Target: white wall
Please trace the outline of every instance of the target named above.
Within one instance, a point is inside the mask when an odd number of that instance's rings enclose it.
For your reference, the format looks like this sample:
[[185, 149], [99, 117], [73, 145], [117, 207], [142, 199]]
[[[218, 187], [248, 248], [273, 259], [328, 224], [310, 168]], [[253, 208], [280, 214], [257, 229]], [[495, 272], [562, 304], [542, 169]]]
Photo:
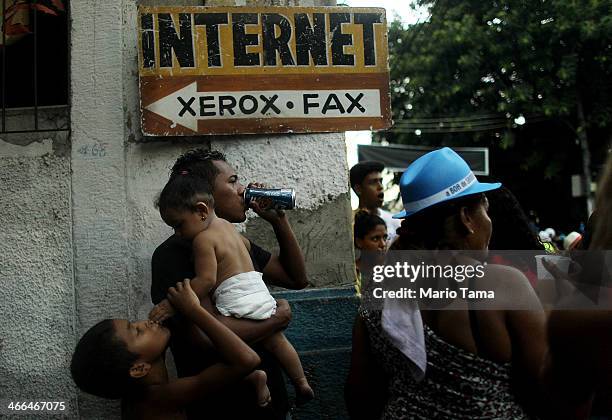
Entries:
[[[70, 405], [71, 417], [92, 418], [117, 418], [118, 405], [77, 393], [70, 378], [68, 368], [72, 350], [83, 332], [101, 319], [111, 317], [143, 318], [150, 309], [150, 256], [157, 245], [169, 234], [152, 203], [167, 179], [169, 167], [180, 153], [198, 145], [223, 150], [244, 179], [296, 188], [300, 210], [289, 215], [306, 253], [309, 270], [314, 286], [345, 284], [352, 282], [352, 248], [350, 231], [347, 171], [343, 134], [287, 135], [149, 139], [140, 134], [137, 65], [136, 1], [132, 0], [72, 0], [71, 5], [71, 133], [0, 136], [0, 212], [3, 224], [0, 233], [0, 276], [3, 286], [0, 296], [0, 309], [5, 321], [0, 324], [0, 398], [63, 400]], [[241, 228], [270, 248], [275, 244], [264, 222], [251, 219]]]

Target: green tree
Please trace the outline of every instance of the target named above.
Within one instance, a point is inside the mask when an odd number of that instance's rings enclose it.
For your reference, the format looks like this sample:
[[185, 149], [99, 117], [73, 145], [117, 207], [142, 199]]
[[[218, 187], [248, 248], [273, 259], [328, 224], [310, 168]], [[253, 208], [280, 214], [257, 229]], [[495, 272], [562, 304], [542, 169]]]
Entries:
[[376, 139], [397, 143], [440, 145], [482, 145], [520, 156], [520, 169], [526, 171], [537, 167], [548, 178], [559, 176], [565, 168], [582, 171], [587, 182], [590, 177], [590, 157], [592, 152], [600, 161], [612, 142], [612, 16], [610, 0], [417, 0], [415, 6], [430, 8], [430, 17], [427, 21], [404, 28], [397, 22], [390, 24], [389, 39], [392, 103], [395, 125], [393, 129], [376, 135]]

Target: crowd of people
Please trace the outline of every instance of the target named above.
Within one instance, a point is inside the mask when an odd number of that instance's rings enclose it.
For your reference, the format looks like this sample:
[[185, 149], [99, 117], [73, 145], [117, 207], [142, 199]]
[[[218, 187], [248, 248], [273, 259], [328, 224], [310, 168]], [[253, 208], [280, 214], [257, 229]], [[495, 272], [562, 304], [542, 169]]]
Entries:
[[[388, 224], [383, 228], [373, 212], [359, 209], [354, 220], [355, 246], [362, 253], [387, 253], [387, 262], [400, 258], [389, 254], [404, 252], [401, 258], [408, 259], [412, 252], [427, 250], [443, 255], [448, 251], [453, 255], [450, 264], [485, 264], [484, 275], [468, 285], [479, 290], [494, 285], [508, 296], [519, 297], [521, 308], [505, 307], [498, 301], [488, 307], [470, 300], [452, 299], [435, 310], [424, 299], [400, 300], [388, 296], [382, 305], [371, 305], [373, 287], [379, 287], [362, 267], [357, 288], [361, 291], [362, 305], [354, 323], [351, 366], [345, 390], [346, 404], [352, 419], [507, 418], [588, 418], [592, 415], [612, 414], [612, 361], [610, 328], [612, 313], [605, 303], [595, 309], [565, 310], [583, 298], [580, 281], [573, 277], [574, 287], [560, 306], [543, 306], [543, 279], [533, 254], [571, 257], [570, 251], [578, 249], [605, 250], [612, 246], [609, 222], [612, 218], [612, 157], [599, 186], [595, 221], [591, 220], [584, 236], [575, 231], [560, 239], [552, 230], [537, 231], [514, 195], [500, 184], [480, 183], [463, 159], [448, 147], [426, 154], [409, 165], [399, 181], [404, 211], [392, 217], [402, 220], [396, 239], [386, 248], [364, 240], [392, 229]], [[604, 261], [585, 260], [584, 256], [573, 256], [572, 264], [582, 268], [582, 284], [592, 281], [594, 265], [597, 276], [609, 276]], [[558, 282], [572, 283], [572, 277], [544, 257], [544, 267]], [[377, 169], [373, 161], [357, 164]], [[365, 265], [358, 258], [357, 267]]]
[[[344, 392], [348, 414], [354, 419], [507, 418], [588, 418], [593, 412], [610, 410], [609, 396], [612, 389], [612, 309], [571, 311], [541, 305], [540, 269], [533, 258], [492, 255], [489, 250], [531, 251], [547, 255], [580, 248], [600, 250], [612, 248], [612, 158], [599, 185], [596, 213], [584, 236], [576, 232], [565, 236], [564, 246], [548, 246], [543, 234], [538, 235], [516, 197], [499, 183], [480, 183], [465, 161], [449, 147], [425, 154], [410, 164], [399, 181], [404, 210], [394, 215], [383, 209], [382, 163], [362, 162], [350, 169], [350, 185], [359, 198], [359, 207], [353, 215], [357, 291], [362, 303], [354, 323], [350, 368]], [[222, 153], [197, 148], [178, 157], [157, 202], [161, 218], [175, 232], [153, 252], [151, 298], [154, 305], [148, 320], [133, 322], [122, 319], [107, 319], [90, 328], [77, 343], [71, 365], [72, 378], [81, 390], [105, 398], [121, 399], [124, 418], [195, 418], [287, 419], [289, 405], [282, 370], [295, 386], [296, 403], [303, 404], [315, 397], [296, 351], [283, 333], [292, 318], [289, 303], [270, 296], [267, 284], [298, 290], [308, 285], [303, 253], [284, 212], [270, 208], [266, 200], [252, 200], [249, 207], [272, 226], [280, 252], [272, 254], [238, 233], [232, 224], [245, 221], [244, 186]], [[372, 305], [371, 255], [378, 264], [393, 252], [450, 251], [447, 265], [484, 266], [483, 275], [468, 282], [468, 286], [480, 290], [491, 284], [520, 300], [521, 308], [499, 306], [477, 307], [468, 299], [434, 308], [417, 299], [385, 298], [381, 305]], [[572, 286], [576, 278], [545, 260], [544, 266], [559, 284]], [[174, 356], [178, 378], [170, 381], [164, 357], [168, 347]], [[558, 236], [548, 231], [550, 241]]]

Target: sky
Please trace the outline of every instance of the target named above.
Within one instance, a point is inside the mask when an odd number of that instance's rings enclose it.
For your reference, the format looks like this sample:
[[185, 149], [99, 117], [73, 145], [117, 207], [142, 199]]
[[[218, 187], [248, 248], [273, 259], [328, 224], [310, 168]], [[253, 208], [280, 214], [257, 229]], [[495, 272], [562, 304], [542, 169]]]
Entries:
[[398, 16], [400, 21], [405, 25], [415, 23], [419, 18], [423, 19], [425, 17], [419, 15], [419, 13], [415, 13], [410, 7], [410, 0], [338, 0], [337, 4], [346, 4], [351, 7], [381, 7], [386, 9], [386, 16], [388, 21], [390, 22], [394, 20], [395, 16]]
[[[412, 24], [418, 21], [422, 21], [427, 17], [424, 12], [418, 13], [410, 8], [410, 2], [407, 0], [338, 0], [338, 4], [343, 3], [351, 7], [382, 7], [386, 9], [387, 22], [391, 22], [396, 18], [406, 25]], [[345, 133], [347, 152], [347, 159], [349, 168], [357, 163], [357, 145], [362, 144], [371, 144], [371, 131], [350, 131]], [[351, 199], [352, 207], [356, 208], [359, 200], [351, 190]], [[385, 200], [392, 198], [386, 196]], [[388, 192], [395, 195], [395, 191], [391, 192]]]

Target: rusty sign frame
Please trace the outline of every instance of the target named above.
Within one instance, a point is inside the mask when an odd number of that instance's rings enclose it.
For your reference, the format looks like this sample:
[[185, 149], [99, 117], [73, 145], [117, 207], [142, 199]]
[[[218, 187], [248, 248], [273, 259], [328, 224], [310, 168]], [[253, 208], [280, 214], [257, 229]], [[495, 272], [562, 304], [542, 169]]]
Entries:
[[335, 132], [353, 130], [375, 130], [388, 128], [391, 124], [386, 17], [382, 8], [312, 7], [140, 7], [139, 11], [139, 79], [143, 134], [154, 136], [312, 132]]

